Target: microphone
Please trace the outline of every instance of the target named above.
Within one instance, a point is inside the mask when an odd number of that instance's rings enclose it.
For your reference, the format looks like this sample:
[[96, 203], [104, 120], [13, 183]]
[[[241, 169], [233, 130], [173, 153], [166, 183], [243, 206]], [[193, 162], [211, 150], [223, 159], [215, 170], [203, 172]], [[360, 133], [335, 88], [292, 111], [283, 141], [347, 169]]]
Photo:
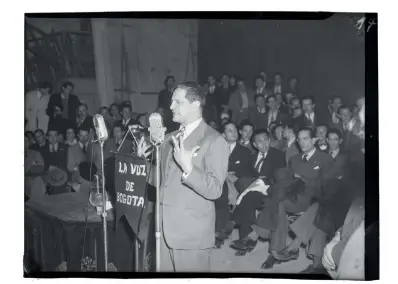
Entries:
[[104, 141], [108, 139], [108, 133], [104, 119], [102, 115], [98, 114], [96, 114], [93, 118], [93, 122], [94, 126], [97, 136], [97, 140], [100, 141]]
[[149, 125], [150, 139], [151, 143], [155, 146], [156, 145], [162, 144], [164, 141], [166, 128], [164, 127], [163, 126], [163, 121], [162, 117], [159, 113], [155, 112], [150, 115], [149, 120]]

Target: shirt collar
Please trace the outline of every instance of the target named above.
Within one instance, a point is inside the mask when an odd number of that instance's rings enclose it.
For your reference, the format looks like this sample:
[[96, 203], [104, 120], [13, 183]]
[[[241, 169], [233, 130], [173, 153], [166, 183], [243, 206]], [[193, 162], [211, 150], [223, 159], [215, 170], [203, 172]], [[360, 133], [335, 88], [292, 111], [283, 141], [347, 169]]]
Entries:
[[265, 158], [267, 156], [268, 152], [268, 150], [266, 153], [258, 152], [257, 160], [262, 159], [260, 158]]
[[[184, 133], [185, 137], [189, 136], [199, 125], [202, 121], [204, 119], [200, 118], [196, 120], [197, 121], [192, 122], [189, 124], [185, 126], [185, 130]], [[181, 126], [180, 124], [180, 131], [183, 127], [182, 124]]]
[[70, 96], [66, 97], [62, 92], [61, 94], [61, 98], [64, 99], [68, 99], [69, 97]]
[[229, 145], [229, 146], [231, 150], [231, 152], [234, 150], [237, 144], [236, 140], [234, 143], [230, 144]]
[[[313, 156], [316, 150], [315, 146], [310, 152], [305, 155], [307, 155], [307, 161]], [[304, 156], [305, 154], [303, 154], [303, 158]]]
[[332, 151], [331, 150], [331, 154], [334, 159], [339, 153], [340, 148], [337, 149]]

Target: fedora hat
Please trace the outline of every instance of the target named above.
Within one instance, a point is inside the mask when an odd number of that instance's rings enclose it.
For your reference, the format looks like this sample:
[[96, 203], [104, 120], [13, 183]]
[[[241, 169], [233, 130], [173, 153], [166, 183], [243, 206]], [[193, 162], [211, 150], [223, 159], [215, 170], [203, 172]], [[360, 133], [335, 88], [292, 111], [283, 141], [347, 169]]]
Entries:
[[64, 185], [67, 181], [68, 180], [67, 173], [64, 171], [58, 168], [53, 168], [48, 172], [46, 180], [49, 185], [54, 186], [60, 186]]

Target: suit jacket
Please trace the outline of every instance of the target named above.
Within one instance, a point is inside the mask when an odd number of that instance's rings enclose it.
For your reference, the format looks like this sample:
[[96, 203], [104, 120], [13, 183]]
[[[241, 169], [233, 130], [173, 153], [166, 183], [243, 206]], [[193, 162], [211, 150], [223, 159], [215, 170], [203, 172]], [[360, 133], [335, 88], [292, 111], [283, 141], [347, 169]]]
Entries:
[[58, 143], [58, 148], [56, 152], [50, 152], [50, 147], [49, 143], [44, 151], [43, 149], [43, 157], [45, 165], [45, 169], [48, 169], [50, 165], [51, 166], [55, 166], [66, 171], [67, 169], [67, 165], [68, 147], [67, 145], [62, 143]]
[[270, 147], [268, 151], [267, 155], [262, 165], [259, 173], [255, 170], [256, 163], [258, 156], [258, 152], [252, 155], [251, 158], [251, 163], [252, 175], [255, 179], [261, 176], [265, 176], [267, 178], [263, 179], [266, 184], [272, 184], [275, 171], [280, 168], [282, 168], [286, 166], [285, 161], [285, 157], [283, 152], [274, 148]]
[[249, 108], [255, 105], [254, 96], [254, 92], [251, 90], [247, 88], [246, 91], [248, 99], [248, 108], [241, 111], [242, 102], [241, 95], [239, 90], [237, 90], [231, 94], [228, 106], [229, 106], [229, 108], [232, 112], [232, 119], [235, 123], [240, 124], [243, 120], [248, 119], [249, 115]]
[[[71, 123], [75, 124], [76, 122], [77, 110], [80, 104], [81, 103], [79, 99], [76, 95], [71, 94], [69, 95], [68, 104], [68, 119]], [[47, 108], [47, 113], [50, 118], [51, 121], [54, 116], [54, 107], [57, 106], [62, 106], [62, 98], [60, 93], [58, 94], [54, 94], [50, 97]]]
[[322, 186], [325, 182], [334, 177], [334, 163], [333, 159], [330, 155], [320, 151], [316, 149], [315, 152], [308, 161], [303, 161], [302, 157], [303, 155], [302, 153], [298, 154], [290, 159], [289, 167], [297, 174], [301, 176], [307, 184], [306, 191], [302, 195], [303, 202], [308, 202], [308, 206], [311, 203], [313, 198], [317, 198], [322, 196]]
[[40, 153], [40, 152], [34, 150], [28, 149], [26, 153], [25, 154], [24, 167], [26, 176], [27, 175], [36, 175], [41, 173], [44, 169], [44, 161]]
[[347, 152], [352, 152], [356, 150], [356, 149], [360, 149], [362, 147], [362, 143], [361, 139], [357, 136], [351, 131], [348, 130], [344, 131], [343, 129], [342, 135], [343, 133], [343, 138], [342, 149]]
[[323, 124], [324, 122], [324, 121], [321, 115], [317, 112], [315, 112], [314, 119], [314, 120], [311, 124], [311, 122], [304, 113], [300, 116], [295, 119], [295, 129], [298, 130], [301, 128], [308, 127], [315, 129], [317, 125]]
[[79, 128], [90, 129], [94, 129], [93, 117], [92, 116], [88, 116], [84, 119], [83, 123], [80, 124], [75, 121], [76, 126], [77, 130]]
[[[273, 123], [278, 124], [284, 124], [288, 122], [290, 118], [290, 116], [288, 114], [284, 113], [279, 110], [278, 109], [276, 118], [273, 122]], [[268, 127], [268, 122], [270, 118], [269, 116], [271, 115], [270, 113], [272, 112], [268, 111], [267, 113], [265, 123], [267, 129]]]
[[326, 117], [326, 122], [329, 128], [334, 128], [339, 130], [342, 131], [342, 126], [341, 121], [342, 120], [338, 119], [339, 122], [338, 123], [334, 123], [333, 120], [332, 112], [331, 114], [330, 111]]
[[225, 88], [222, 86], [218, 87], [216, 87], [215, 92], [215, 103], [218, 109], [221, 110], [221, 106], [224, 105], [228, 106], [229, 101], [231, 92], [233, 91], [231, 89], [228, 85], [228, 88]]
[[336, 171], [338, 176], [344, 176], [346, 166], [348, 159], [348, 153], [343, 151], [341, 148], [339, 152], [337, 155], [334, 159], [334, 165], [335, 171]]
[[176, 132], [167, 135], [163, 144], [160, 149], [161, 157], [160, 173], [161, 179], [160, 194], [161, 210], [161, 214], [164, 236], [166, 242], [171, 249], [206, 249], [210, 248], [214, 245], [215, 225], [215, 210], [214, 201], [221, 196], [224, 182], [227, 175], [228, 166], [229, 148], [226, 141], [218, 132], [202, 121], [199, 125], [184, 141], [184, 145], [186, 150], [193, 149], [196, 145], [201, 148], [193, 158], [193, 168], [190, 174], [184, 180], [182, 170], [175, 162], [173, 156], [173, 147], [171, 138]]
[[87, 153], [84, 153], [79, 143], [69, 147], [68, 149], [67, 168], [69, 172], [74, 172], [77, 166], [82, 162], [87, 161]]
[[229, 158], [228, 170], [229, 172], [233, 171], [238, 178], [245, 176], [249, 174], [250, 174], [251, 163], [250, 162], [251, 151], [246, 147], [241, 145], [237, 142], [237, 143], [234, 149], [230, 155]]
[[257, 106], [251, 106], [249, 112], [249, 121], [253, 124], [255, 129], [267, 129], [268, 112], [267, 111], [263, 114], [261, 114], [258, 110]]

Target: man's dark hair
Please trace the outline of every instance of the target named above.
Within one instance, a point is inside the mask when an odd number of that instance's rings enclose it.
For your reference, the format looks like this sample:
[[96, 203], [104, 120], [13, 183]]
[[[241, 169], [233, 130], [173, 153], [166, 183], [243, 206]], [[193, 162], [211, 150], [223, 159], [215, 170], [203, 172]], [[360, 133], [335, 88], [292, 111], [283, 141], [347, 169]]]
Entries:
[[290, 103], [291, 104], [293, 100], [298, 100], [301, 106], [301, 98], [296, 96], [295, 96], [291, 98]]
[[79, 133], [81, 131], [85, 131], [89, 133], [90, 131], [89, 127], [83, 125], [78, 128]]
[[186, 91], [185, 98], [191, 103], [195, 102], [193, 101], [197, 101], [199, 102], [201, 107], [203, 108], [205, 106], [206, 102], [206, 98], [204, 93], [201, 87], [195, 82], [185, 82], [183, 83], [178, 85], [177, 87]]
[[120, 121], [116, 121], [113, 126], [112, 130], [114, 130], [116, 128], [120, 128], [123, 132], [127, 130], [126, 129], [122, 122], [123, 121], [118, 120]]
[[34, 134], [39, 133], [41, 133], [44, 137], [44, 131], [42, 129], [38, 129], [34, 131]]
[[54, 128], [56, 127], [52, 127], [48, 129], [47, 134], [48, 136], [50, 132], [56, 132], [58, 136], [59, 132], [58, 129]]
[[118, 109], [119, 111], [119, 105], [115, 103], [112, 103], [109, 108], [110, 109], [114, 106], [116, 106]]
[[284, 130], [285, 126], [283, 123], [278, 123], [277, 125], [276, 123], [272, 129], [272, 134], [275, 139], [276, 139], [276, 130], [278, 127], [282, 127]]
[[[87, 181], [91, 181], [96, 173], [97, 172], [97, 168], [95, 164], [85, 161], [83, 162], [81, 162], [78, 167], [79, 167], [79, 173], [82, 178]], [[91, 177], [90, 175], [91, 173]]]
[[261, 75], [257, 75], [256, 77], [255, 75], [255, 81], [257, 81], [257, 79], [262, 79], [260, 80], [264, 81], [264, 79]]
[[276, 102], [276, 96], [274, 95], [269, 95], [268, 97], [267, 95], [266, 102], [267, 103], [269, 103], [269, 99], [272, 98], [274, 98]]
[[238, 131], [238, 127], [234, 122], [230, 121], [222, 125], [221, 126], [221, 133], [224, 133], [226, 129], [226, 126], [232, 124], [237, 128]]
[[248, 120], [246, 119], [242, 121], [239, 126], [239, 130], [244, 130], [242, 129], [246, 126], [251, 126], [254, 130], [254, 125]]
[[121, 108], [122, 112], [125, 108], [127, 108], [131, 111], [129, 112], [132, 112], [132, 108], [131, 104], [123, 103], [125, 104], [122, 104]]
[[274, 77], [276, 77], [278, 75], [282, 77], [283, 77], [281, 72], [277, 72]]
[[295, 79], [296, 81], [297, 79], [297, 77], [296, 76], [292, 76], [289, 78], [289, 82]]
[[327, 136], [330, 134], [335, 134], [340, 138], [338, 139], [342, 139], [342, 135], [340, 130], [335, 128], [332, 128], [328, 130]]
[[316, 128], [321, 127], [325, 127], [328, 132], [328, 130], [329, 128], [327, 124], [318, 124], [316, 127]]
[[331, 102], [332, 102], [336, 99], [340, 99], [342, 102], [343, 100], [341, 96], [334, 96], [331, 98]]
[[71, 87], [73, 90], [74, 88], [75, 87], [73, 83], [69, 81], [65, 82], [62, 86], [62, 90], [64, 88]]
[[303, 127], [302, 129], [301, 127], [297, 133], [298, 134], [303, 131], [308, 131], [310, 134], [310, 138], [314, 138], [315, 136], [314, 130], [312, 128], [308, 127]]
[[176, 81], [174, 77], [174, 76], [169, 75], [168, 77], [167, 75], [164, 81], [164, 85], [167, 86], [167, 83], [169, 79], [171, 79], [175, 82]]
[[259, 129], [255, 131], [252, 137], [253, 142], [255, 138], [255, 137], [259, 135], [265, 134], [266, 135], [268, 140], [270, 139], [270, 135], [268, 131], [265, 129]]
[[338, 110], [338, 112], [339, 114], [342, 109], [346, 109], [350, 111], [351, 113], [351, 108], [347, 105], [341, 105]]
[[38, 85], [39, 88], [42, 89], [49, 89], [49, 93], [52, 93], [53, 89], [53, 85], [49, 82], [40, 82]]
[[88, 105], [84, 103], [79, 103], [81, 104], [77, 107], [84, 106], [87, 111], [88, 111]]
[[263, 98], [265, 100], [264, 96], [260, 94], [256, 94], [254, 98], [254, 99], [256, 102], [258, 98]]
[[315, 104], [315, 100], [313, 96], [305, 96], [300, 100], [302, 101], [307, 100], [311, 100], [312, 104]]
[[225, 76], [228, 77], [229, 80], [229, 75], [226, 73], [222, 73], [220, 77], [220, 79], [223, 79], [221, 78]]

